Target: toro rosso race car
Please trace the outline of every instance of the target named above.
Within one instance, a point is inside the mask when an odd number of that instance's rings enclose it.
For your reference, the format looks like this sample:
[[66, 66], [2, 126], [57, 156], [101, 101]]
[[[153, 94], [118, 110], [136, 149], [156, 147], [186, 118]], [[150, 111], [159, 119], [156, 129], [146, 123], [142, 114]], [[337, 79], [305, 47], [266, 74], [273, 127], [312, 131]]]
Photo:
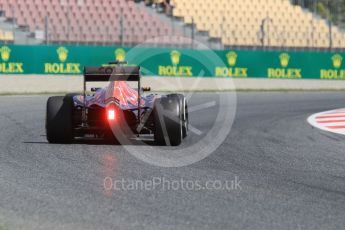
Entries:
[[[188, 131], [188, 108], [186, 100], [184, 96], [180, 94], [159, 95], [155, 94], [144, 95], [144, 90], [141, 86], [140, 79], [140, 66], [127, 66], [125, 62], [117, 62], [110, 62], [108, 66], [94, 67], [84, 67], [84, 81], [83, 94], [68, 94], [64, 96], [54, 96], [49, 98], [47, 102], [46, 113], [46, 132], [47, 140], [51, 143], [70, 143], [77, 139], [90, 138], [110, 140], [116, 141], [122, 144], [128, 140], [137, 139], [143, 136], [148, 136], [153, 137], [154, 142], [158, 145], [165, 145], [178, 146], [187, 135]], [[108, 81], [108, 86], [103, 88], [91, 88], [92, 95], [86, 94], [86, 83]], [[128, 82], [137, 82], [137, 88], [132, 88]]]

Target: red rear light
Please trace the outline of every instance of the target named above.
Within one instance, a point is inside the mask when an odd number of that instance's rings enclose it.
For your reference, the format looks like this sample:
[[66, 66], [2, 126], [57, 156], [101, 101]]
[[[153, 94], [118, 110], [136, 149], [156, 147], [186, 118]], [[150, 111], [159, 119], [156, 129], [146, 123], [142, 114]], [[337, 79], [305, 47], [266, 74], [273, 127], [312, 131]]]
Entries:
[[108, 104], [106, 108], [106, 119], [109, 121], [115, 121], [116, 119], [116, 105], [112, 103], [110, 104]]
[[108, 109], [107, 114], [108, 120], [113, 120], [111, 121], [115, 120], [115, 110], [113, 109]]

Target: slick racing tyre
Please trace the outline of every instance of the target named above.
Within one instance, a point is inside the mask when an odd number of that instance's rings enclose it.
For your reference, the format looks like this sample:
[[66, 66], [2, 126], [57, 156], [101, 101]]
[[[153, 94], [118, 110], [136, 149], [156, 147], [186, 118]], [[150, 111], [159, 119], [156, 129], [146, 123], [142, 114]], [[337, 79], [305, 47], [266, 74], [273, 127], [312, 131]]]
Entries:
[[74, 103], [73, 98], [76, 94], [69, 94], [65, 96], [58, 96], [50, 97], [47, 102], [46, 113], [46, 134], [48, 142], [53, 143], [71, 143], [73, 140], [73, 117]]
[[167, 96], [173, 97], [177, 97], [179, 98], [180, 106], [182, 114], [182, 118], [183, 138], [186, 138], [188, 133], [189, 127], [188, 107], [186, 99], [183, 94], [172, 94]]
[[184, 115], [183, 113], [182, 104], [180, 96], [176, 94], [171, 94], [173, 95], [168, 95], [160, 98], [155, 101], [154, 111], [154, 120], [155, 126], [154, 137], [156, 144], [161, 145], [166, 145], [177, 146], [181, 144], [183, 137], [183, 129], [184, 123], [183, 119]]

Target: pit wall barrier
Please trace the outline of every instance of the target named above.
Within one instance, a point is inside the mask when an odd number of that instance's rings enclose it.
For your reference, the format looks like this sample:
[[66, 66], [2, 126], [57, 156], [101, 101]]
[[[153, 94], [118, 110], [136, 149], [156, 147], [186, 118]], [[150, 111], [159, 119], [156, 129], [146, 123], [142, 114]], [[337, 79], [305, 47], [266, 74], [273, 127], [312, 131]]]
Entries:
[[140, 65], [142, 69], [142, 76], [175, 77], [201, 77], [224, 78], [237, 78], [241, 79], [250, 78], [283, 79], [308, 79], [345, 80], [345, 66], [344, 61], [345, 53], [317, 52], [304, 52], [298, 51], [294, 52], [276, 51], [210, 50], [173, 49], [136, 47], [132, 48], [125, 48], [110, 46], [79, 46], [39, 45], [35, 46], [15, 45], [0, 45], [0, 74], [9, 75], [7, 74], [24, 75], [28, 74], [43, 75], [82, 75], [84, 65], [93, 66], [106, 65], [108, 61], [114, 60], [127, 61], [131, 64]]

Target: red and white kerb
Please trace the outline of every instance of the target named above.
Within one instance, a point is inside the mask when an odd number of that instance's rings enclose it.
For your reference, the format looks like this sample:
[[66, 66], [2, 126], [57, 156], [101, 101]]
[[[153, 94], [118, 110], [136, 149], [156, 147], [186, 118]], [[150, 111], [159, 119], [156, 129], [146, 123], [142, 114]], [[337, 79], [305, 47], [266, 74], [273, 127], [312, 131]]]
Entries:
[[345, 135], [345, 108], [341, 108], [343, 109], [339, 109], [328, 111], [317, 113], [312, 115], [307, 119], [309, 123], [313, 126], [322, 130], [339, 134]]

